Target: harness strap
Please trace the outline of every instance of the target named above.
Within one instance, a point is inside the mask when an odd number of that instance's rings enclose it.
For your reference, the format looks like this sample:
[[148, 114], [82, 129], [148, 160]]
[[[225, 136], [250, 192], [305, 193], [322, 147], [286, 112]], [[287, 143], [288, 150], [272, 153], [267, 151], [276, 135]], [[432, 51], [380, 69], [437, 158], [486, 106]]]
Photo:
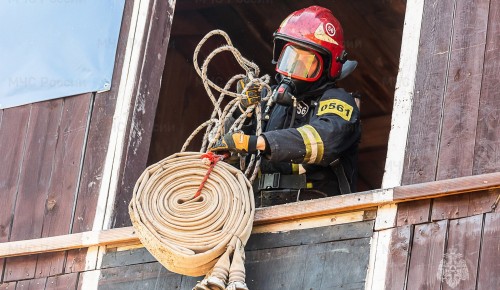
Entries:
[[340, 191], [342, 195], [351, 193], [351, 190], [349, 182], [345, 173], [344, 167], [340, 161], [340, 159], [335, 159], [330, 165], [330, 166], [334, 172], [337, 177], [338, 182]]
[[285, 175], [278, 173], [274, 173], [272, 174], [264, 174], [259, 177], [256, 183], [257, 191], [269, 189], [302, 189], [307, 188], [306, 176], [305, 174], [295, 175]]

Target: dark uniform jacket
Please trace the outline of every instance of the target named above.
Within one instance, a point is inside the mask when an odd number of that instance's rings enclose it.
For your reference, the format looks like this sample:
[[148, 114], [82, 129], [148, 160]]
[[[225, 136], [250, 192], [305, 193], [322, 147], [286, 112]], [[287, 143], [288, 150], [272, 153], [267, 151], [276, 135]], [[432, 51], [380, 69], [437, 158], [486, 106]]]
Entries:
[[[277, 104], [273, 107], [268, 121], [264, 121], [262, 134], [266, 140], [266, 153], [261, 166], [261, 173], [299, 174], [298, 163], [303, 165], [308, 183], [314, 189], [324, 192], [329, 196], [340, 194], [337, 177], [330, 165], [335, 159], [340, 159], [350, 185], [351, 191], [355, 191], [357, 168], [357, 151], [361, 133], [359, 109], [352, 95], [339, 88], [329, 88], [298, 103], [296, 116], [293, 125], [289, 128], [292, 117], [293, 106], [284, 106]], [[250, 125], [243, 129], [248, 135], [255, 132], [249, 132]]]

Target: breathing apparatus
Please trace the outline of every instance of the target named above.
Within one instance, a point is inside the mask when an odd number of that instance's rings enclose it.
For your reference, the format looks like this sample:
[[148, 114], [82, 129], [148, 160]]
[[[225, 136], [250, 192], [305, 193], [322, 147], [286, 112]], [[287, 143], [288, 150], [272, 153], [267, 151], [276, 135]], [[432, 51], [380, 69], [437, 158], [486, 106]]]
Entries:
[[292, 116], [290, 122], [289, 127], [292, 127], [295, 121], [297, 109], [297, 103], [303, 100], [306, 96], [301, 92], [307, 91], [308, 88], [316, 83], [308, 83], [304, 81], [296, 80], [280, 75], [278, 75], [277, 78], [281, 78], [279, 84], [274, 90], [266, 105], [264, 112], [264, 120], [269, 120], [272, 107], [276, 104], [287, 106], [293, 106], [292, 112]]
[[296, 107], [297, 103], [297, 99], [293, 93], [295, 87], [293, 81], [289, 78], [282, 78], [282, 79], [278, 86], [274, 89], [272, 94], [267, 103], [264, 112], [264, 119], [269, 121], [270, 116], [270, 112], [275, 103], [285, 106], [292, 106]]

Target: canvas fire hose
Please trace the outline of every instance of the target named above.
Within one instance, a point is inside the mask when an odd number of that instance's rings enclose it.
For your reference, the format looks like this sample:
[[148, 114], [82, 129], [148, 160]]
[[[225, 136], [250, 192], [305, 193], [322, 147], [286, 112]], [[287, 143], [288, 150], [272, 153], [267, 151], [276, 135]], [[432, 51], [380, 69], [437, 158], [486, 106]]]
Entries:
[[[172, 272], [192, 276], [206, 276], [192, 289], [199, 290], [246, 290], [244, 261], [245, 257], [244, 247], [251, 233], [255, 209], [255, 205], [251, 183], [255, 178], [259, 170], [260, 160], [257, 155], [252, 155], [247, 165], [244, 161], [246, 156], [240, 156], [241, 170], [225, 162], [220, 162], [226, 157], [205, 152], [226, 132], [240, 130], [247, 114], [254, 113], [257, 118], [257, 136], [261, 133], [260, 123], [261, 109], [260, 105], [251, 106], [228, 128], [224, 128], [225, 121], [238, 107], [239, 101], [249, 87], [255, 84], [267, 89], [268, 94], [262, 101], [266, 101], [270, 98], [269, 75], [258, 77], [259, 69], [257, 65], [243, 57], [234, 46], [226, 33], [218, 29], [206, 34], [195, 49], [193, 60], [195, 68], [203, 83], [214, 109], [209, 119], [198, 127], [187, 139], [180, 152], [170, 156], [147, 168], [137, 181], [129, 207], [129, 211], [132, 222], [142, 243], [159, 262]], [[216, 55], [225, 52], [230, 52], [245, 72], [232, 77], [222, 89], [207, 77], [208, 65]], [[206, 58], [201, 68], [198, 64], [198, 56], [202, 47], [209, 38], [219, 35], [223, 37], [226, 43], [209, 54]], [[196, 134], [205, 130], [200, 152], [184, 152]], [[250, 80], [240, 94], [229, 91], [235, 82], [246, 77]], [[222, 109], [221, 105], [225, 97], [232, 98]], [[219, 97], [215, 97], [213, 90], [219, 93]]]

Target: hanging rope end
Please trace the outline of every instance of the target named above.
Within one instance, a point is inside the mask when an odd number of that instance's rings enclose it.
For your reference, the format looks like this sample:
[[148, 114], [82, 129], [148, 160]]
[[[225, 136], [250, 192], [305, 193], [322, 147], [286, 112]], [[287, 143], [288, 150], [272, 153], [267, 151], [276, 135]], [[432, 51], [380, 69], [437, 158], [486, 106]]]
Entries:
[[228, 152], [221, 155], [214, 154], [213, 152], [208, 152], [206, 153], [201, 155], [201, 159], [204, 164], [208, 166], [210, 166], [198, 189], [196, 193], [193, 197], [192, 199], [194, 199], [200, 196], [206, 182], [207, 181], [210, 174], [218, 161], [224, 160], [230, 156], [230, 153]]

